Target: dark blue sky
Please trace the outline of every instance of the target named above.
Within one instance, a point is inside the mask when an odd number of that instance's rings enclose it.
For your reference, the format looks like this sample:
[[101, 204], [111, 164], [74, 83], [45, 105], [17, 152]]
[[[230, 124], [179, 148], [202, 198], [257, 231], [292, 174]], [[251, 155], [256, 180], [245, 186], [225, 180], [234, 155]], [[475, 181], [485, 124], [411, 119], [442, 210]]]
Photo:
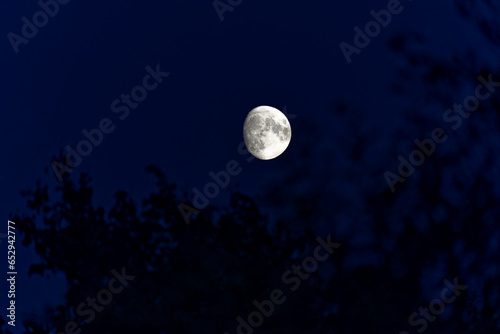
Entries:
[[[96, 128], [102, 118], [110, 118], [116, 127], [75, 170], [75, 175], [86, 171], [92, 176], [97, 203], [111, 203], [113, 192], [122, 188], [138, 199], [151, 189], [153, 180], [143, 171], [148, 164], [158, 165], [173, 181], [193, 187], [202, 187], [209, 180], [208, 173], [222, 169], [230, 159], [244, 161], [236, 149], [242, 138], [242, 126], [246, 114], [257, 105], [270, 105], [297, 115], [292, 124], [291, 151], [297, 138], [312, 136], [309, 132], [296, 131], [298, 123], [307, 121], [318, 127], [324, 141], [316, 145], [344, 145], [328, 140], [332, 130], [340, 131], [331, 115], [334, 101], [347, 98], [363, 113], [366, 122], [386, 135], [388, 141], [400, 125], [402, 102], [390, 95], [389, 83], [393, 80], [398, 62], [387, 46], [388, 39], [399, 31], [418, 31], [427, 37], [427, 48], [436, 48], [444, 57], [472, 45], [485, 51], [479, 53], [486, 59], [493, 58], [472, 26], [458, 18], [451, 1], [414, 0], [402, 2], [404, 10], [348, 65], [337, 44], [344, 41], [352, 44], [354, 25], [362, 26], [371, 18], [368, 12], [385, 8], [388, 1], [347, 1], [325, 4], [290, 1], [259, 2], [246, 0], [220, 21], [210, 1], [189, 2], [175, 1], [145, 3], [131, 0], [102, 2], [74, 0], [59, 7], [59, 11], [16, 55], [6, 36], [0, 44], [1, 63], [0, 68], [0, 108], [2, 115], [0, 126], [2, 166], [0, 216], [6, 223], [9, 212], [25, 209], [19, 191], [33, 187], [36, 179], [44, 177], [44, 169], [50, 166], [51, 158], [67, 145], [74, 147], [83, 137], [81, 130]], [[142, 82], [147, 66], [157, 66], [170, 74], [125, 120], [120, 120], [110, 107], [111, 102]], [[25, 302], [21, 310], [31, 312], [32, 298], [42, 287], [48, 287], [43, 297], [50, 302], [65, 291], [41, 279], [25, 278], [26, 267], [36, 258], [33, 251], [24, 250], [18, 240], [19, 275], [19, 300]], [[251, 194], [259, 195], [263, 185], [279, 173], [280, 161], [255, 161], [243, 166], [243, 171], [231, 185]], [[35, 0], [23, 2], [5, 1], [0, 4], [0, 31], [20, 33], [23, 16], [31, 17], [39, 8]], [[385, 160], [388, 164], [372, 168], [388, 168], [396, 157], [389, 151]], [[279, 158], [282, 163], [291, 157], [286, 152]], [[378, 182], [385, 183], [382, 174]]]

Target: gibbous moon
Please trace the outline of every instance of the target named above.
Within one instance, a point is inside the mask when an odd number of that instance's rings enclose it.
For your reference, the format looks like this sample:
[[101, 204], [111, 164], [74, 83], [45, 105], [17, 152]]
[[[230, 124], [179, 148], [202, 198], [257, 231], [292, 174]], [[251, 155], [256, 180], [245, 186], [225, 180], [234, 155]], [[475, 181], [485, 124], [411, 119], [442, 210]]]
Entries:
[[291, 139], [291, 127], [287, 118], [282, 112], [275, 108], [268, 106], [258, 106], [250, 111], [245, 120], [243, 134], [246, 146], [250, 153], [259, 159], [264, 160], [268, 160], [273, 159], [280, 155], [285, 151], [289, 144]]

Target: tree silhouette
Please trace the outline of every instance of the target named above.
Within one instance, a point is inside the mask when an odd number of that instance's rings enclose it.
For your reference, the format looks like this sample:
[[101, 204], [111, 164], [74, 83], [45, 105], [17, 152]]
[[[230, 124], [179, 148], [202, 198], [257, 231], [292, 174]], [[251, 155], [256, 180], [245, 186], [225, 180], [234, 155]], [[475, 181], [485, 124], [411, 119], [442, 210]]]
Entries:
[[[291, 243], [286, 242], [288, 231], [279, 223], [271, 232], [253, 200], [242, 194], [233, 193], [229, 208], [208, 207], [187, 226], [176, 207], [180, 200], [175, 193], [176, 187], [168, 182], [160, 170], [150, 167], [147, 171], [156, 177], [156, 191], [143, 201], [140, 209], [124, 191], [116, 192], [114, 204], [107, 215], [103, 207], [92, 205], [92, 191], [90, 178], [82, 174], [76, 184], [67, 177], [56, 189], [57, 200], [51, 200], [49, 187], [37, 181], [35, 190], [24, 192], [32, 215], [12, 216], [19, 223], [24, 245], [34, 244], [43, 262], [30, 266], [30, 274], [42, 274], [46, 272], [64, 272], [69, 285], [65, 304], [57, 308], [54, 316], [43, 325], [28, 321], [24, 323], [27, 333], [47, 333], [57, 327], [60, 331], [67, 322], [72, 320], [82, 324], [82, 329], [98, 333], [123, 331], [156, 333], [171, 332], [181, 333], [206, 332], [219, 332], [236, 326], [235, 317], [248, 311], [254, 298], [265, 295], [265, 290], [272, 287], [273, 279], [282, 277], [276, 264], [290, 258], [293, 251], [304, 244], [305, 239]], [[122, 293], [115, 296], [113, 304], [96, 314], [96, 319], [88, 324], [74, 314], [74, 308], [106, 286], [110, 270], [123, 268], [136, 278]]]

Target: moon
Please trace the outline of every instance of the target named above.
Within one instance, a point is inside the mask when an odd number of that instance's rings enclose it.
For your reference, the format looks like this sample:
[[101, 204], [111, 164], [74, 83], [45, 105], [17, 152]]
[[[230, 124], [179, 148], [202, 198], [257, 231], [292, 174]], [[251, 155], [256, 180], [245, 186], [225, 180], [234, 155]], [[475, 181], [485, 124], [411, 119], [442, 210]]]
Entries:
[[276, 158], [284, 152], [290, 143], [291, 137], [291, 126], [286, 116], [279, 110], [273, 107], [267, 106], [258, 106], [250, 111], [245, 120], [243, 132], [244, 141], [249, 152], [257, 158], [263, 160], [268, 160]]

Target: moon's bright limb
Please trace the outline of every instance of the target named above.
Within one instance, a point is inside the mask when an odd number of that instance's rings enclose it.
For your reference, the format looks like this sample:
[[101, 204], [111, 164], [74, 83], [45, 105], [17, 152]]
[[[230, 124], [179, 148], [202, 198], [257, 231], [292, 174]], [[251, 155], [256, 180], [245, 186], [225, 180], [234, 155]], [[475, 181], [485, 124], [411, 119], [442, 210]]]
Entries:
[[268, 106], [258, 106], [250, 111], [245, 120], [243, 133], [246, 146], [251, 154], [262, 160], [268, 160], [273, 159], [280, 155], [285, 151], [289, 144], [291, 139], [291, 127], [287, 118], [282, 112], [275, 108]]

